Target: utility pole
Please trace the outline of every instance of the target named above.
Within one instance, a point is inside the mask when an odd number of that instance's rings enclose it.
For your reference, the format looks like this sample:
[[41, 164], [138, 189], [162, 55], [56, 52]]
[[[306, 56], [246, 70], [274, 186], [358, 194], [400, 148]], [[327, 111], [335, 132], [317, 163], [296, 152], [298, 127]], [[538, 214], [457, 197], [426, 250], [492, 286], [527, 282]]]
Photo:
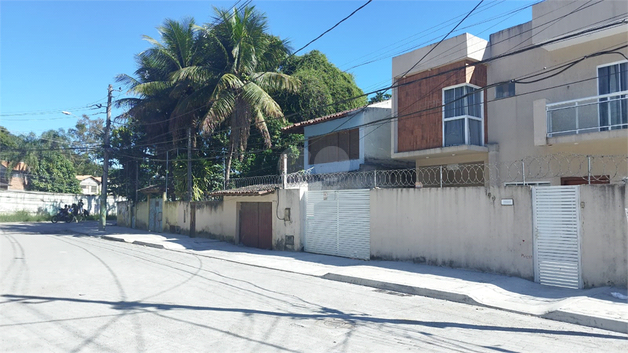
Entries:
[[165, 175], [166, 173], [165, 180], [165, 195], [167, 201], [168, 189], [168, 184], [169, 166], [169, 151], [166, 151], [166, 168]]
[[110, 135], [111, 117], [111, 108], [113, 88], [111, 84], [108, 87], [108, 99], [106, 113], [106, 123], [104, 133], [103, 163], [103, 168], [102, 185], [100, 205], [100, 217], [99, 230], [104, 231], [106, 227], [107, 205], [107, 191], [109, 152]]
[[192, 202], [192, 178], [191, 157], [191, 150], [192, 146], [191, 139], [191, 127], [189, 127], [188, 130], [188, 152], [187, 150], [188, 156], [187, 172], [188, 176], [188, 201]]

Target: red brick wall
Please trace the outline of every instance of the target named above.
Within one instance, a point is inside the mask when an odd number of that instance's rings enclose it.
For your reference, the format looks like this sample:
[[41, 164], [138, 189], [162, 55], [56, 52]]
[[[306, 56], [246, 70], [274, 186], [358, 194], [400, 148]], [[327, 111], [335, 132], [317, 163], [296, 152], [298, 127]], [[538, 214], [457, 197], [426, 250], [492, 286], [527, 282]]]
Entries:
[[[397, 84], [410, 83], [398, 87], [397, 91], [398, 141], [397, 152], [403, 152], [442, 147], [442, 89], [446, 87], [464, 83], [469, 83], [481, 87], [486, 86], [486, 66], [480, 65], [474, 67], [471, 77], [467, 79], [467, 69], [466, 65], [472, 61], [464, 60], [434, 69], [415, 74], [399, 80]], [[487, 139], [487, 121], [486, 117], [487, 111], [485, 103], [484, 107], [485, 123], [485, 143]]]

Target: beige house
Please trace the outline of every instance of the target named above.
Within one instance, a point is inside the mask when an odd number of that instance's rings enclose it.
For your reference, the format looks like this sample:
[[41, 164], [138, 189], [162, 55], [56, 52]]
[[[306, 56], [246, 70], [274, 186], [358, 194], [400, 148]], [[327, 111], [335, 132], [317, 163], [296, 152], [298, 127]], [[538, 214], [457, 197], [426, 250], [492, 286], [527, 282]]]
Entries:
[[28, 168], [25, 163], [21, 162], [14, 166], [10, 174], [7, 173], [8, 161], [0, 161], [0, 190], [25, 190], [27, 183], [26, 175], [28, 174]]
[[504, 185], [517, 184], [570, 185], [588, 183], [620, 183], [628, 174], [625, 157], [628, 153], [628, 27], [625, 1], [605, 1], [581, 8], [581, 3], [547, 0], [533, 6], [532, 21], [492, 34], [489, 42], [467, 33], [393, 58], [393, 81], [398, 85], [393, 91], [393, 116], [398, 116], [391, 128], [392, 158], [416, 162], [418, 181], [432, 186], [446, 182], [446, 186], [465, 185]]
[[85, 195], [96, 195], [100, 194], [101, 190], [101, 177], [97, 177], [89, 175], [78, 175], [75, 177], [79, 180], [79, 184], [81, 189], [81, 193]]

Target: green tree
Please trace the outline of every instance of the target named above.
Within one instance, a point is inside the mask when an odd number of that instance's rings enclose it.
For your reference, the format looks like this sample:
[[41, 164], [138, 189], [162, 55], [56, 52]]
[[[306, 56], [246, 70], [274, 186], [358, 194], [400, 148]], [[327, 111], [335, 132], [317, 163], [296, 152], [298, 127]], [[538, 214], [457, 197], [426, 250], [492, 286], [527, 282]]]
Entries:
[[211, 133], [224, 123], [230, 128], [229, 141], [226, 153], [226, 166], [225, 179], [228, 184], [234, 153], [241, 157], [246, 150], [252, 124], [261, 134], [265, 148], [270, 148], [272, 143], [265, 118], [283, 119], [283, 113], [279, 105], [270, 95], [276, 92], [295, 92], [299, 86], [298, 80], [286, 74], [272, 71], [260, 71], [272, 67], [281, 56], [282, 46], [266, 33], [267, 27], [266, 17], [251, 7], [247, 7], [240, 11], [235, 7], [232, 13], [223, 10], [215, 9], [219, 23], [207, 32], [209, 36], [214, 36], [227, 59], [228, 64], [222, 73], [211, 97], [212, 105], [203, 119], [203, 128], [206, 133]]
[[367, 103], [362, 90], [356, 85], [354, 77], [350, 74], [343, 72], [330, 62], [324, 54], [316, 49], [302, 56], [291, 57], [281, 69], [282, 72], [293, 76], [302, 82], [301, 89], [295, 92], [283, 93], [277, 96], [277, 100], [283, 108], [290, 121], [295, 122], [307, 120], [363, 106]]
[[63, 193], [80, 193], [79, 181], [76, 178], [76, 173], [72, 162], [61, 153], [57, 151], [46, 151], [39, 155], [39, 162], [36, 167], [30, 169], [29, 174], [27, 188], [28, 190]]
[[370, 98], [368, 103], [371, 104], [380, 102], [385, 101], [391, 99], [392, 95], [388, 93], [382, 92], [377, 92], [375, 95]]
[[74, 128], [69, 129], [67, 133], [71, 141], [73, 146], [77, 147], [73, 152], [73, 156], [72, 160], [78, 175], [91, 175], [98, 176], [102, 175], [102, 164], [98, 162], [102, 157], [102, 149], [100, 148], [103, 142], [104, 120], [100, 118], [93, 119], [84, 114], [77, 122]]

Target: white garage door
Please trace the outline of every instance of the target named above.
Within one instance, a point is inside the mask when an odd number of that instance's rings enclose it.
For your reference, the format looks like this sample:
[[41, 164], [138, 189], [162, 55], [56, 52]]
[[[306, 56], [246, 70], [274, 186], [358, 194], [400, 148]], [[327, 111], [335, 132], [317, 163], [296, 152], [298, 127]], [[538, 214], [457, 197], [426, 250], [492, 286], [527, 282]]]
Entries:
[[362, 259], [370, 259], [370, 201], [369, 190], [354, 190], [307, 191], [307, 198], [306, 229], [305, 251], [315, 253]]

